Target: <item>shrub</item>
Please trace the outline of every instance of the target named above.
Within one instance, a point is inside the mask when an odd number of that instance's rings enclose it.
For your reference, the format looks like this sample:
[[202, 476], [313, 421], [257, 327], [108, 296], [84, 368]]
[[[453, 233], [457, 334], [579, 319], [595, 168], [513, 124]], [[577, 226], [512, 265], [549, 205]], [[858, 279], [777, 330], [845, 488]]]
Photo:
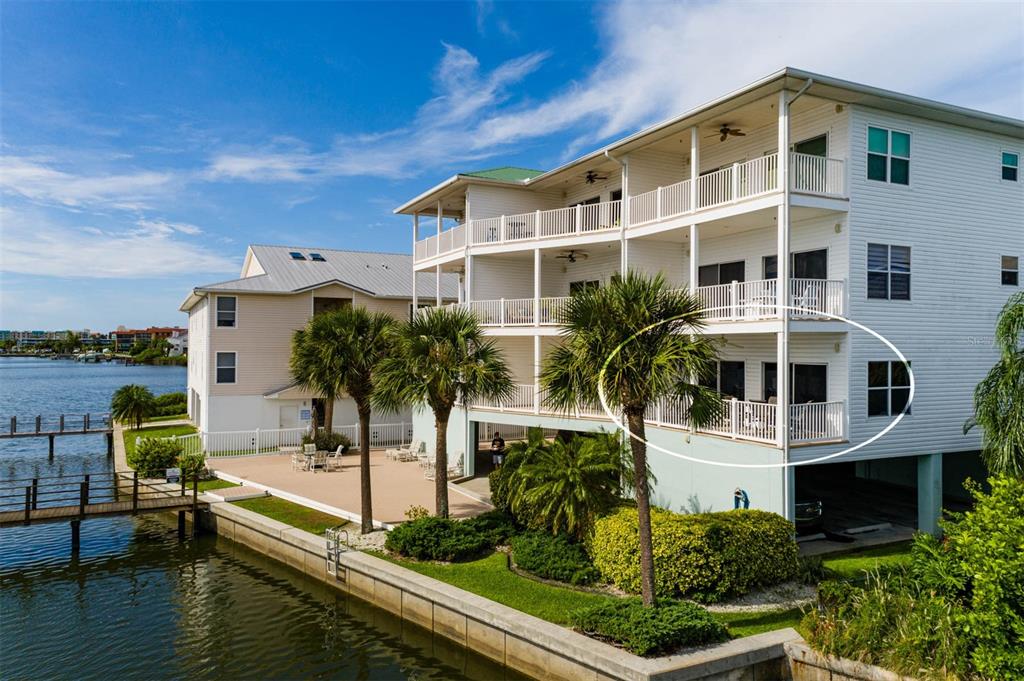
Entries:
[[407, 520], [416, 520], [430, 516], [429, 510], [420, 505], [410, 505], [404, 514]]
[[576, 585], [587, 584], [598, 580], [599, 572], [581, 545], [569, 542], [565, 537], [533, 532], [514, 537], [511, 542], [513, 559], [518, 567], [540, 577], [551, 579]]
[[703, 608], [693, 603], [676, 601], [659, 603], [654, 607], [645, 607], [638, 598], [608, 600], [608, 602], [571, 612], [569, 618], [572, 625], [586, 634], [615, 642], [637, 655], [652, 655], [672, 652], [683, 647], [695, 646], [724, 640], [729, 637], [725, 626], [718, 622]]
[[133, 451], [128, 453], [126, 462], [142, 476], [149, 477], [162, 477], [165, 473], [167, 468], [176, 467], [179, 457], [182, 453], [182, 447], [180, 443], [171, 438], [142, 438]]
[[947, 537], [941, 542], [923, 534], [915, 537], [909, 565], [869, 574], [865, 585], [819, 588], [819, 607], [804, 618], [811, 644], [825, 653], [858, 659], [922, 678], [1024, 679], [1024, 553], [1024, 481], [1005, 476], [990, 479], [992, 493], [984, 494], [974, 483], [968, 486], [976, 500], [972, 511], [954, 515], [942, 524]]
[[[776, 514], [754, 510], [736, 510], [714, 513], [682, 515], [654, 507], [651, 513], [656, 582], [655, 589], [659, 597], [688, 597], [703, 602], [713, 602], [748, 591], [754, 587], [778, 583], [792, 578], [797, 572], [797, 547], [792, 535], [792, 524]], [[590, 545], [594, 562], [604, 577], [624, 590], [633, 593], [640, 592], [640, 570], [637, 511], [625, 507], [597, 521]]]
[[796, 579], [802, 584], [810, 586], [814, 586], [827, 579], [832, 575], [831, 571], [826, 567], [821, 556], [801, 556], [798, 560], [798, 566], [796, 575]]
[[187, 480], [192, 480], [198, 478], [204, 478], [206, 474], [205, 458], [203, 454], [198, 452], [186, 454], [179, 454], [177, 461], [177, 467], [181, 469], [183, 478]]
[[494, 510], [460, 522], [462, 524], [485, 537], [491, 547], [507, 543], [510, 538], [519, 533], [519, 529], [512, 516], [501, 511]]
[[164, 394], [157, 396], [154, 400], [154, 416], [168, 416], [186, 413], [187, 409], [187, 399], [184, 392], [173, 392]]
[[347, 449], [352, 447], [351, 439], [347, 436], [341, 433], [334, 432], [323, 429], [319, 429], [315, 435], [311, 434], [304, 435], [302, 439], [302, 444], [315, 444], [318, 450], [334, 452], [339, 446], [343, 446]]
[[404, 523], [389, 531], [384, 546], [390, 551], [420, 560], [459, 561], [475, 558], [491, 547], [487, 537], [466, 523], [440, 517], [426, 517]]

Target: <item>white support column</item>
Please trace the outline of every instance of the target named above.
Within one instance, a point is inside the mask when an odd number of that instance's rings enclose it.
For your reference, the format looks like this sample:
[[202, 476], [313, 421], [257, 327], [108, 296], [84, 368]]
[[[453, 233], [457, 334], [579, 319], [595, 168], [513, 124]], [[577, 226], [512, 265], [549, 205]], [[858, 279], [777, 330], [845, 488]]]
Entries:
[[471, 254], [467, 254], [466, 259], [466, 267], [465, 302], [470, 309], [473, 301], [473, 268], [474, 256]]
[[620, 208], [620, 245], [621, 263], [620, 268], [623, 275], [628, 272], [629, 266], [627, 229], [629, 222], [629, 162], [628, 157], [623, 157], [620, 162], [622, 169], [621, 174], [622, 182], [622, 186], [621, 190], [622, 196]]
[[541, 274], [541, 252], [539, 248], [534, 248], [533, 273], [534, 277], [533, 286], [534, 286], [533, 321], [535, 326], [539, 326], [540, 320]]
[[415, 316], [418, 309], [418, 297], [416, 284], [417, 278], [417, 272], [415, 266], [415, 259], [417, 243], [419, 239], [419, 213], [414, 211], [413, 218], [413, 247], [414, 259], [412, 283], [412, 303], [411, 318]]
[[[789, 359], [789, 330], [790, 252], [789, 193], [788, 173], [789, 157], [789, 104], [787, 92], [783, 90], [779, 94], [778, 116], [778, 179], [783, 192], [783, 199], [777, 211], [777, 295], [782, 329], [777, 335], [777, 399], [778, 407], [776, 437], [778, 446], [782, 451], [783, 462], [789, 463], [789, 434], [791, 382]], [[790, 496], [792, 491], [786, 483], [784, 508], [788, 514], [792, 506]]]
[[438, 200], [436, 208], [436, 224], [438, 237], [443, 230], [443, 213], [442, 204], [440, 200]]
[[698, 193], [697, 183], [699, 175], [700, 162], [699, 155], [699, 135], [698, 128], [695, 126], [690, 129], [691, 134], [690, 163], [690, 178], [691, 182], [690, 189], [690, 205], [691, 211], [696, 210]]
[[689, 247], [690, 251], [689, 260], [689, 290], [691, 294], [695, 294], [698, 286], [699, 258], [699, 232], [698, 225], [695, 223], [690, 225], [689, 238], [690, 243]]
[[441, 283], [442, 279], [442, 270], [441, 265], [437, 265], [435, 270], [436, 288], [436, 306], [440, 307], [442, 303]]
[[539, 376], [541, 372], [541, 339], [539, 335], [535, 333], [533, 337], [534, 367], [534, 413], [538, 415], [540, 411], [541, 395]]

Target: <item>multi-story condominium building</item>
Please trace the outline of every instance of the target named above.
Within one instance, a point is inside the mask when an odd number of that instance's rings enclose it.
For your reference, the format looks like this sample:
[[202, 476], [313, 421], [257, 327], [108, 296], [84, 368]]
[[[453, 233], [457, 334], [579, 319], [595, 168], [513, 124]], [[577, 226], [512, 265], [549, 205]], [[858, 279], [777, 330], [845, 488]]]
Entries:
[[[410, 319], [412, 308], [412, 260], [410, 255], [255, 245], [248, 247], [239, 279], [196, 287], [179, 308], [189, 315], [188, 414], [203, 432], [301, 428], [310, 426], [315, 411], [323, 425], [324, 406], [316, 396], [296, 385], [289, 371], [292, 335], [315, 314], [353, 305], [386, 312], [399, 319]], [[347, 398], [335, 402], [332, 425], [349, 425], [359, 422], [353, 401]], [[457, 277], [448, 274], [440, 279], [442, 303], [456, 301]], [[374, 414], [374, 422], [410, 421], [410, 414]], [[430, 274], [418, 275], [423, 285], [436, 283]]]
[[176, 327], [149, 327], [145, 329], [127, 329], [121, 328], [111, 333], [115, 350], [120, 351], [130, 350], [136, 344], [147, 345], [154, 340], [171, 340], [187, 333], [187, 329]]
[[[734, 92], [547, 172], [508, 167], [456, 175], [395, 209], [412, 216], [415, 272], [459, 275], [461, 303], [477, 312], [489, 334], [498, 339], [516, 375], [516, 395], [503, 404], [473, 403], [451, 419], [452, 451], [474, 451], [480, 422], [586, 431], [613, 427], [602, 411], [557, 415], [546, 408], [537, 375], [547, 353], [559, 342], [558, 310], [579, 287], [600, 286], [626, 268], [664, 275], [672, 285], [693, 291], [707, 307], [705, 332], [720, 341], [716, 387], [728, 400], [716, 422], [694, 429], [671, 399], [649, 414], [649, 448], [659, 505], [732, 508], [736, 487], [747, 491], [752, 506], [794, 517], [800, 498], [816, 499], [851, 523], [878, 518], [933, 528], [944, 491], [953, 493], [966, 471], [977, 471], [978, 432], [961, 432], [972, 409], [972, 389], [998, 358], [991, 339], [996, 315], [1011, 293], [1018, 291], [1020, 262], [1024, 254], [1024, 190], [1018, 170], [1024, 147], [1024, 122], [787, 68]], [[913, 370], [914, 392], [910, 407], [911, 373], [886, 344], [856, 324], [882, 335], [905, 355]], [[426, 414], [416, 421], [416, 436], [433, 443], [433, 421]], [[907, 408], [896, 427], [882, 433]]]

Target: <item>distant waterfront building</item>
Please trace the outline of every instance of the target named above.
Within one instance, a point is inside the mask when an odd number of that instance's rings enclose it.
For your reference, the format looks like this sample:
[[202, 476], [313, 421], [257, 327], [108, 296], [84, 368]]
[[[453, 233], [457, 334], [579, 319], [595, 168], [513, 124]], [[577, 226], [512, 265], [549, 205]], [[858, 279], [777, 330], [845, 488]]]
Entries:
[[149, 327], [145, 329], [126, 329], [120, 326], [119, 329], [110, 333], [116, 351], [128, 351], [135, 343], [147, 345], [153, 340], [158, 339], [170, 340], [189, 333], [187, 329], [178, 327]]
[[[179, 308], [189, 314], [188, 411], [193, 422], [204, 432], [309, 427], [314, 412], [322, 418], [325, 406], [311, 393], [296, 385], [289, 369], [292, 335], [316, 314], [357, 304], [407, 321], [412, 315], [413, 263], [410, 255], [385, 253], [252, 245], [247, 251], [239, 279], [196, 287]], [[416, 275], [422, 290], [429, 282], [440, 302], [453, 303], [459, 299], [457, 275], [444, 275], [436, 281], [430, 273]], [[358, 419], [353, 400], [346, 398], [335, 402], [333, 425], [355, 424]], [[374, 422], [410, 421], [411, 413], [385, 414], [374, 412]]]

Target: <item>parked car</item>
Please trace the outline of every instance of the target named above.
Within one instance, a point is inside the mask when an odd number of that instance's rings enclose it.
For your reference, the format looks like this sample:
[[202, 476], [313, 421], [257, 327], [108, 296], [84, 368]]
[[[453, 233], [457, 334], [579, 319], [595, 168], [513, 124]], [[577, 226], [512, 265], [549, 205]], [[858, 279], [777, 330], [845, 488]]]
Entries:
[[794, 518], [797, 534], [800, 535], [812, 534], [823, 531], [823, 504], [820, 499], [798, 498], [795, 507], [795, 516]]

